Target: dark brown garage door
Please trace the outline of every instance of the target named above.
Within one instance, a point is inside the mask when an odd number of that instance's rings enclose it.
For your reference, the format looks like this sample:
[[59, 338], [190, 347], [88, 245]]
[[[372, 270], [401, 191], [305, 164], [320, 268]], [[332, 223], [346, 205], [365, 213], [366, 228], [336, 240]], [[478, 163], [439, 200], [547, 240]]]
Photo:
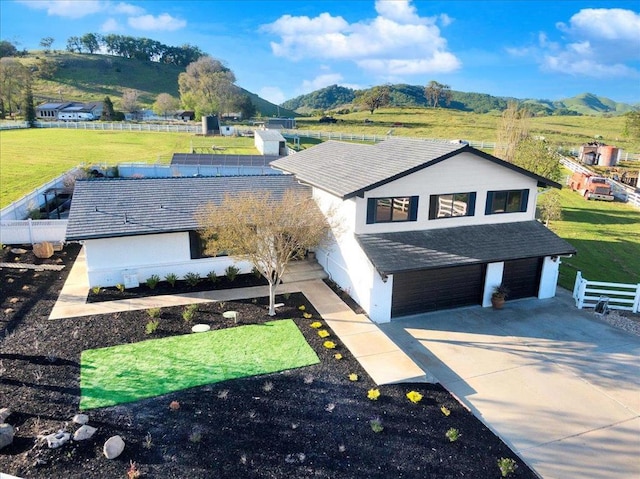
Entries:
[[467, 266], [430, 270], [424, 270], [395, 274], [393, 278], [393, 292], [391, 316], [395, 317], [471, 305], [481, 304], [485, 272], [485, 266], [480, 264]]
[[521, 260], [506, 261], [504, 264], [503, 279], [503, 284], [508, 288], [509, 292], [508, 299], [514, 299], [530, 297], [538, 295], [539, 286], [542, 263], [542, 258], [519, 259]]

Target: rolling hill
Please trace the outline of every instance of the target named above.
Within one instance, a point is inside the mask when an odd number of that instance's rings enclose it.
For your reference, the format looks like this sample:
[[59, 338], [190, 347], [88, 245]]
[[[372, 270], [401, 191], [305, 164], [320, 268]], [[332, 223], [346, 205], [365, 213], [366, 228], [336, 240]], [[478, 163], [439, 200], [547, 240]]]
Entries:
[[[492, 111], [501, 111], [505, 109], [509, 101], [516, 100], [527, 106], [535, 115], [598, 115], [607, 114], [616, 115], [640, 109], [638, 107], [613, 101], [590, 93], [586, 93], [570, 98], [557, 101], [530, 99], [521, 100], [508, 97], [498, 97], [481, 93], [452, 91], [451, 103], [447, 108], [464, 111], [472, 111], [478, 113], [486, 113]], [[282, 106], [301, 114], [305, 114], [319, 110], [326, 111], [345, 109], [351, 108], [358, 91], [336, 85], [334, 85], [285, 101]], [[424, 86], [418, 85], [396, 84], [390, 86], [390, 107], [426, 107], [427, 103], [424, 94]]]
[[[124, 89], [137, 89], [140, 93], [139, 100], [144, 108], [150, 108], [159, 93], [167, 93], [178, 98], [178, 76], [185, 69], [174, 65], [126, 58], [118, 56], [96, 54], [61, 52], [46, 53], [38, 51], [16, 59], [38, 74], [33, 87], [36, 103], [44, 101], [101, 101], [109, 95], [117, 110]], [[279, 111], [280, 115], [295, 116], [295, 113], [267, 101], [255, 94], [244, 90], [251, 98], [258, 112], [263, 116], [275, 116]]]

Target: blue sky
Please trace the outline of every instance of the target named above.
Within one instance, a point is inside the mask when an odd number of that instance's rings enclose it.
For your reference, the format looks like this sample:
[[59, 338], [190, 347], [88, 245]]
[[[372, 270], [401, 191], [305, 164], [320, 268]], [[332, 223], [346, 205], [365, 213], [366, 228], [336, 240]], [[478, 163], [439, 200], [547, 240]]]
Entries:
[[19, 48], [38, 49], [42, 37], [54, 37], [53, 48], [64, 49], [68, 38], [86, 33], [113, 33], [150, 38], [169, 45], [193, 44], [233, 69], [239, 85], [275, 103], [334, 84], [360, 89], [389, 82], [425, 85], [432, 79], [450, 85], [454, 90], [487, 93], [494, 95], [555, 100], [589, 92], [627, 103], [640, 103], [640, 1], [589, 1], [585, 0], [521, 1], [332, 0], [324, 1], [211, 0], [207, 1], [0, 0], [0, 38], [17, 43]]

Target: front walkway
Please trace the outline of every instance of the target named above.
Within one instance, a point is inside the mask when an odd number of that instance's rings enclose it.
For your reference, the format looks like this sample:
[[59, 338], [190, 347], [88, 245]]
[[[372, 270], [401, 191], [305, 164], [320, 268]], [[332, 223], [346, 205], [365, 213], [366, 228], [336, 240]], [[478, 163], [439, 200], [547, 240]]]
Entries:
[[610, 326], [594, 317], [593, 312], [575, 309], [570, 292], [559, 290], [558, 297], [545, 300], [529, 299], [510, 302], [500, 311], [477, 307], [465, 308], [402, 318], [380, 327], [422, 367], [432, 372], [442, 385], [455, 395], [545, 479], [579, 479], [640, 478], [640, 338]]
[[[360, 363], [377, 385], [406, 382], [433, 382], [435, 378], [429, 377], [395, 344], [381, 331], [379, 327], [365, 316], [356, 314], [321, 280], [312, 280], [287, 283], [278, 286], [277, 294], [301, 292], [305, 295], [327, 324]], [[94, 303], [86, 303], [89, 289], [84, 249], [82, 249], [69, 273], [58, 299], [49, 316], [49, 320], [129, 311], [159, 307], [179, 306], [188, 304], [217, 301], [229, 301], [268, 296], [268, 286], [241, 288], [174, 295], [166, 295], [124, 300]]]

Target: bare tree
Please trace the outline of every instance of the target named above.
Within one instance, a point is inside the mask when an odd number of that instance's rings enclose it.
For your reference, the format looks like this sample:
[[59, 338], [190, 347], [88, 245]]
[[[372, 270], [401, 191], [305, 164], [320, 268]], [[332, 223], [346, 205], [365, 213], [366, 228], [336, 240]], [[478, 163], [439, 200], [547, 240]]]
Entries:
[[513, 162], [518, 144], [528, 136], [529, 120], [531, 116], [530, 112], [525, 108], [520, 108], [517, 102], [513, 101], [508, 103], [507, 109], [503, 112], [498, 129], [495, 152], [497, 156], [509, 162]]
[[451, 88], [449, 85], [443, 84], [432, 80], [425, 88], [424, 93], [427, 100], [428, 104], [434, 108], [442, 104], [449, 105], [452, 97]]
[[134, 113], [139, 112], [139, 97], [140, 91], [133, 89], [124, 89], [121, 101], [121, 106], [122, 110], [127, 112]]
[[201, 236], [206, 242], [206, 254], [216, 255], [223, 251], [235, 258], [250, 261], [269, 282], [269, 315], [275, 315], [275, 292], [289, 262], [304, 255], [307, 250], [314, 249], [328, 240], [335, 214], [330, 211], [323, 214], [314, 200], [309, 194], [288, 190], [280, 197], [275, 197], [266, 191], [258, 191], [236, 195], [227, 195], [220, 204], [209, 204], [196, 215], [201, 227]]

